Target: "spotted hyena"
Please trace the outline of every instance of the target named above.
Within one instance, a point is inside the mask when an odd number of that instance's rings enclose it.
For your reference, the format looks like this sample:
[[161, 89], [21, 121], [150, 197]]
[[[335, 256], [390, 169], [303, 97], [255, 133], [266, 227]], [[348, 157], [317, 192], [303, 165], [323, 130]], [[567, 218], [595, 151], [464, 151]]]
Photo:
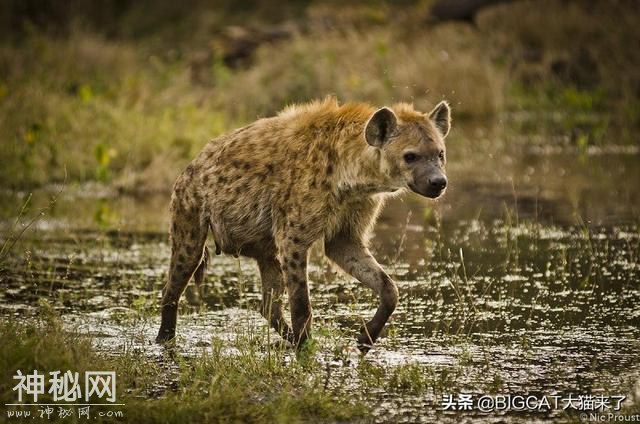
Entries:
[[[350, 103], [341, 105], [332, 97], [322, 101], [289, 107], [275, 117], [263, 119], [209, 142], [176, 181], [171, 200], [171, 230], [172, 251], [169, 273], [162, 300], [162, 322], [156, 341], [163, 342], [174, 338], [179, 299], [191, 277], [201, 281], [209, 254], [205, 246], [207, 235], [211, 233], [218, 253], [246, 256], [257, 260], [262, 282], [262, 314], [285, 339], [298, 347], [309, 337], [313, 317], [307, 280], [307, 261], [309, 248], [316, 240], [323, 240], [326, 255], [344, 270], [379, 294], [380, 303], [374, 316], [363, 328], [358, 340], [358, 347], [365, 352], [375, 342], [398, 302], [398, 291], [395, 283], [381, 267], [367, 248], [368, 238], [385, 198], [408, 189], [423, 196], [436, 199], [446, 188], [444, 139], [450, 128], [450, 107], [442, 101], [428, 115], [417, 111], [410, 105], [403, 104], [377, 109], [365, 104]], [[287, 291], [292, 323], [287, 323], [283, 314], [283, 294]]]

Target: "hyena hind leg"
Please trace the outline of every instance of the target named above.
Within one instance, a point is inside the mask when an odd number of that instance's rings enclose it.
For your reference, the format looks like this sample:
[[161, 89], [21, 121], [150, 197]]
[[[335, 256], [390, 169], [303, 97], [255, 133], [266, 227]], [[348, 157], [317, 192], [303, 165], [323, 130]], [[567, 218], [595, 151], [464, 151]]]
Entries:
[[294, 342], [293, 335], [289, 326], [284, 316], [284, 310], [283, 297], [285, 289], [282, 271], [279, 263], [275, 257], [267, 259], [263, 258], [257, 258], [261, 278], [262, 288], [262, 294], [261, 313], [275, 330], [286, 340], [292, 343]]
[[174, 213], [171, 233], [172, 249], [169, 272], [167, 282], [163, 290], [163, 295], [161, 303], [161, 324], [156, 342], [161, 343], [174, 339], [177, 320], [179, 299], [192, 276], [196, 273], [199, 280], [203, 277], [205, 262], [206, 262], [204, 246], [208, 229], [207, 225], [201, 221], [198, 213], [188, 213], [179, 210], [184, 213]]

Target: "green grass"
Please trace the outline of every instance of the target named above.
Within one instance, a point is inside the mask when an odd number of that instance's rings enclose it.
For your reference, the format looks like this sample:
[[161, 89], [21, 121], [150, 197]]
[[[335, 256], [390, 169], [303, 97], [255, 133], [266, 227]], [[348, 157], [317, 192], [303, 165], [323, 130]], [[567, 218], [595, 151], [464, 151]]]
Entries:
[[[632, 142], [640, 121], [640, 107], [636, 93], [640, 82], [634, 75], [640, 59], [630, 40], [637, 40], [636, 14], [599, 1], [595, 7], [547, 0], [544, 7], [533, 7], [526, 1], [494, 8], [481, 15], [476, 29], [466, 24], [424, 25], [424, 15], [430, 2], [400, 7], [385, 3], [305, 4], [270, 12], [268, 7], [256, 7], [253, 13], [230, 8], [210, 11], [203, 5], [180, 11], [164, 8], [149, 16], [144, 5], [121, 11], [117, 5], [106, 2], [98, 20], [95, 12], [77, 6], [66, 22], [50, 22], [58, 31], [27, 24], [0, 43], [0, 137], [2, 141], [0, 181], [4, 187], [23, 188], [63, 181], [100, 181], [126, 191], [168, 191], [179, 172], [209, 138], [282, 109], [287, 104], [336, 94], [341, 100], [364, 100], [380, 105], [409, 100], [425, 111], [443, 97], [452, 103], [457, 127], [467, 118], [487, 126], [500, 119], [520, 133], [568, 135], [578, 148], [593, 144]], [[229, 66], [220, 57], [232, 42], [225, 35], [226, 25], [239, 24], [247, 28], [282, 24], [283, 16], [291, 17], [294, 29], [289, 39], [257, 48], [245, 66]], [[503, 112], [516, 109], [535, 113], [525, 125], [514, 124]], [[534, 61], [522, 60], [523, 51], [539, 51], [540, 58]], [[562, 62], [569, 74], [552, 72], [552, 64]], [[573, 57], [575, 43], [583, 45], [584, 54]], [[7, 14], [18, 7], [9, 1]]]
[[107, 42], [99, 37], [82, 33], [64, 40], [51, 40], [42, 35], [34, 35], [19, 48], [8, 46], [0, 49], [0, 61], [7, 75], [2, 83], [4, 90], [0, 105], [3, 117], [0, 123], [0, 134], [5, 144], [0, 179], [12, 186], [20, 186], [55, 182], [96, 180], [110, 182], [129, 187], [138, 183], [137, 176], [144, 175], [147, 188], [152, 189], [167, 183], [174, 175], [161, 172], [171, 164], [173, 174], [211, 137], [227, 129], [219, 113], [201, 105], [193, 90], [185, 90], [183, 81], [184, 69], [175, 70], [170, 64], [149, 63], [135, 53], [133, 46]]
[[[640, 123], [635, 117], [626, 122], [623, 127], [620, 122], [626, 118], [617, 115], [619, 109], [609, 109], [609, 104], [606, 94], [600, 89], [582, 89], [571, 85], [554, 83], [547, 83], [528, 88], [516, 83], [510, 88], [511, 106], [513, 111], [527, 111], [530, 116], [513, 125], [512, 131], [518, 134], [532, 134], [552, 136], [560, 135], [565, 136], [573, 146], [577, 147], [580, 152], [589, 145], [628, 144], [635, 142], [635, 138], [630, 137], [622, 128], [634, 127]], [[632, 106], [625, 106], [624, 112], [630, 113]]]
[[[424, 299], [444, 299], [434, 307], [399, 310], [379, 348], [381, 356], [356, 357], [347, 350], [353, 342], [352, 328], [319, 304], [313, 342], [298, 356], [274, 342], [263, 321], [235, 318], [208, 326], [211, 338], [185, 344], [193, 347], [208, 343], [207, 349], [186, 356], [181, 354], [158, 356], [140, 335], [157, 316], [157, 295], [161, 281], [151, 282], [139, 272], [123, 274], [160, 253], [158, 242], [139, 240], [138, 257], [126, 257], [130, 245], [119, 234], [103, 240], [90, 234], [56, 246], [43, 234], [19, 245], [26, 262], [10, 260], [6, 266], [26, 267], [24, 272], [9, 274], [10, 290], [23, 283], [33, 288], [12, 299], [16, 304], [38, 307], [35, 321], [23, 314], [21, 319], [3, 317], [0, 334], [5, 342], [0, 348], [0, 401], [15, 402], [16, 394], [10, 390], [15, 370], [116, 370], [118, 377], [119, 399], [127, 421], [153, 422], [204, 421], [241, 422], [298, 422], [369, 421], [388, 398], [397, 403], [421, 401], [435, 414], [442, 394], [463, 393], [467, 391], [502, 394], [523, 390], [535, 376], [511, 376], [510, 368], [539, 361], [540, 347], [573, 340], [572, 334], [546, 340], [536, 334], [540, 326], [557, 327], [537, 306], [563, 305], [567, 309], [557, 330], [573, 329], [571, 310], [593, 306], [609, 314], [609, 318], [587, 318], [609, 320], [614, 331], [628, 319], [633, 303], [629, 298], [620, 310], [610, 309], [607, 298], [615, 289], [626, 290], [630, 296], [638, 296], [634, 288], [638, 242], [635, 236], [625, 243], [601, 228], [582, 226], [563, 228], [529, 220], [505, 205], [505, 218], [473, 227], [463, 223], [447, 229], [447, 222], [440, 227], [422, 285], [426, 292], [406, 292], [402, 303]], [[48, 303], [37, 304], [27, 292], [46, 297], [58, 308], [79, 310], [68, 315], [83, 323], [86, 312], [106, 309], [100, 305], [84, 311], [85, 301], [104, 289], [100, 285], [92, 293], [83, 283], [87, 276], [99, 274], [112, 284], [117, 305], [132, 309], [106, 319], [110, 326], [133, 330], [136, 335], [120, 336], [114, 343], [124, 342], [126, 348], [97, 350], [91, 338], [78, 333], [71, 324], [64, 325]], [[593, 379], [593, 387], [627, 392], [627, 386], [636, 384], [631, 370], [624, 371], [626, 382], [609, 383], [622, 371], [612, 363], [601, 370], [585, 372], [584, 378]], [[573, 376], [565, 376], [566, 360], [555, 356], [545, 368], [543, 387], [575, 388]], [[447, 363], [415, 361], [425, 357], [412, 344], [412, 337], [425, 337], [427, 356], [432, 342], [444, 347]], [[428, 325], [428, 321], [438, 321], [439, 325], [420, 334], [396, 330], [404, 318]], [[351, 317], [364, 316], [359, 308], [369, 309], [375, 298], [354, 296]], [[494, 327], [491, 321], [479, 320], [487, 312], [496, 323], [506, 319], [526, 320], [525, 327]], [[241, 268], [234, 274], [249, 293], [260, 293], [252, 284], [256, 269], [244, 276]], [[406, 225], [397, 231], [402, 254], [413, 245]], [[62, 290], [46, 292], [50, 281], [69, 277]], [[226, 306], [255, 310], [250, 301], [239, 299]], [[191, 326], [183, 321], [195, 311], [184, 303], [180, 328]], [[513, 274], [541, 282], [535, 285], [504, 278]], [[633, 235], [638, 232], [636, 224], [618, 229]], [[97, 266], [93, 258], [105, 251], [116, 261], [111, 263], [100, 254]], [[586, 305], [579, 294], [591, 289]], [[597, 355], [609, 355], [607, 348], [600, 345]], [[449, 286], [438, 284], [445, 277], [456, 284]], [[128, 288], [137, 288], [135, 298], [128, 298]], [[592, 352], [577, 352], [577, 358], [591, 357]], [[320, 281], [319, 271], [313, 271], [311, 281]], [[486, 301], [498, 297], [498, 309]], [[533, 276], [538, 266], [547, 275]], [[66, 258], [55, 266], [50, 258]], [[411, 354], [394, 360], [394, 354]], [[529, 312], [521, 312], [522, 305], [529, 306]]]
[[[258, 340], [254, 335], [241, 336], [232, 343], [225, 343], [218, 339], [213, 339], [211, 352], [199, 354], [193, 357], [167, 356], [161, 361], [151, 360], [142, 353], [131, 350], [115, 355], [100, 354], [95, 349], [90, 338], [64, 328], [58, 316], [44, 302], [40, 308], [40, 318], [33, 322], [21, 322], [11, 319], [4, 320], [0, 326], [0, 335], [5, 341], [0, 348], [0, 393], [3, 403], [15, 403], [17, 394], [12, 391], [16, 370], [20, 369], [26, 374], [37, 368], [41, 373], [58, 370], [80, 372], [95, 370], [117, 371], [118, 402], [126, 404], [121, 409], [127, 422], [263, 422], [344, 421], [365, 415], [366, 411], [362, 403], [344, 393], [338, 393], [324, 389], [322, 367], [312, 359], [285, 361], [288, 352], [281, 349], [271, 351], [266, 355], [259, 349]], [[163, 391], [161, 385], [174, 382], [176, 389]], [[39, 397], [40, 404], [50, 399], [49, 395]], [[227, 348], [237, 349], [239, 354], [228, 354]]]
[[[370, 419], [381, 391], [398, 396], [416, 396], [428, 398], [460, 389], [459, 382], [464, 372], [464, 365], [445, 367], [410, 362], [387, 365], [364, 359], [355, 361], [346, 352], [349, 337], [333, 326], [319, 326], [314, 339], [297, 355], [290, 349], [269, 339], [265, 332], [248, 327], [236, 328], [231, 341], [212, 336], [209, 348], [188, 356], [178, 353], [178, 348], [166, 348], [164, 356], [158, 357], [130, 343], [120, 352], [98, 350], [91, 338], [62, 323], [60, 317], [47, 302], [41, 301], [37, 320], [6, 318], [0, 325], [0, 335], [6, 342], [0, 346], [0, 400], [4, 403], [17, 403], [17, 393], [11, 389], [16, 383], [13, 378], [19, 368], [25, 374], [37, 369], [41, 373], [59, 370], [77, 372], [82, 376], [85, 371], [115, 371], [117, 376], [117, 402], [125, 405], [104, 409], [122, 412], [127, 422], [324, 422], [350, 422]], [[53, 402], [51, 395], [39, 395], [39, 403]], [[98, 421], [113, 422], [113, 417], [97, 417]], [[328, 360], [336, 361], [343, 365], [327, 365]]]

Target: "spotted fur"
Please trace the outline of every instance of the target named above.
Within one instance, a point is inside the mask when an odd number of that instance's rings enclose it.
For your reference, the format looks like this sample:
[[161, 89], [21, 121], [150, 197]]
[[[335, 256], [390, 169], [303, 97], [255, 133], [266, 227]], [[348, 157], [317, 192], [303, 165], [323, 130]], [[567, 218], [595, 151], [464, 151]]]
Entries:
[[[248, 256], [257, 260], [262, 281], [263, 300], [261, 312], [281, 335], [299, 347], [311, 333], [312, 313], [307, 282], [307, 257], [310, 246], [317, 240], [324, 240], [326, 255], [343, 269], [376, 292], [380, 298], [380, 305], [372, 320], [365, 325], [358, 340], [361, 349], [366, 350], [374, 343], [398, 303], [398, 291], [394, 282], [382, 269], [367, 249], [368, 237], [385, 198], [409, 188], [421, 194], [419, 176], [442, 171], [444, 164], [444, 139], [449, 127], [449, 106], [443, 102], [428, 115], [417, 111], [407, 103], [377, 110], [367, 104], [351, 103], [340, 105], [333, 97], [320, 101], [289, 107], [274, 117], [259, 120], [245, 127], [210, 141], [177, 179], [171, 199], [171, 227], [172, 253], [169, 274], [162, 301], [162, 322], [157, 341], [164, 342], [175, 337], [178, 301], [188, 282], [195, 273], [198, 280], [202, 279], [206, 260], [205, 241], [209, 233], [213, 236], [217, 253]], [[409, 165], [403, 158], [408, 149], [424, 159], [424, 165]], [[283, 313], [283, 294], [288, 294], [292, 324], [287, 323]]]

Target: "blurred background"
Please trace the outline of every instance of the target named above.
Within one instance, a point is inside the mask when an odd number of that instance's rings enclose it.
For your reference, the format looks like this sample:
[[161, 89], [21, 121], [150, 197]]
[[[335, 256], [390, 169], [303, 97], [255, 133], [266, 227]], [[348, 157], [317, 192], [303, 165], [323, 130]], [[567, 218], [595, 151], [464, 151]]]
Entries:
[[[602, 1], [559, 0], [519, 1], [473, 0], [435, 1], [238, 1], [4, 0], [0, 6], [0, 185], [13, 191], [56, 183], [98, 181], [120, 192], [168, 192], [177, 174], [209, 139], [261, 117], [275, 114], [286, 105], [335, 94], [342, 101], [367, 101], [379, 106], [405, 100], [426, 111], [442, 98], [450, 101], [454, 111], [454, 128], [449, 145], [450, 162], [458, 181], [490, 188], [492, 171], [503, 180], [527, 178], [540, 181], [546, 171], [545, 187], [568, 185], [556, 169], [575, 165], [575, 158], [608, 155], [604, 163], [584, 164], [592, 173], [574, 184], [590, 186], [592, 177], [606, 182], [603, 193], [620, 188], [614, 181], [640, 176], [629, 169], [638, 164], [638, 130], [640, 126], [640, 7], [636, 0]], [[522, 158], [523, 151], [543, 161], [532, 170], [530, 157]], [[622, 194], [637, 200], [636, 193], [613, 193], [617, 197]], [[569, 157], [552, 157], [559, 152]]]

